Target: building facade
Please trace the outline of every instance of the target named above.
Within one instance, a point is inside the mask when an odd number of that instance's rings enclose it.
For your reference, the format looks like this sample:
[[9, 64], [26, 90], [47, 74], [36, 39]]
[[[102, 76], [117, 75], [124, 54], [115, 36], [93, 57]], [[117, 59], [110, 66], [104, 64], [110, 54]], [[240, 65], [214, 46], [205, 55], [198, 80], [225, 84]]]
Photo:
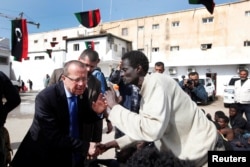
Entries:
[[40, 90], [44, 88], [44, 81], [46, 74], [51, 75], [54, 69], [62, 67], [65, 62], [70, 60], [77, 59], [80, 55], [82, 51], [89, 47], [89, 42], [93, 45], [95, 50], [99, 53], [100, 59], [99, 67], [101, 68], [105, 76], [109, 76], [111, 69], [118, 65], [121, 59], [121, 55], [130, 50], [132, 50], [132, 43], [129, 41], [113, 35], [109, 33], [93, 35], [92, 30], [81, 27], [67, 29], [57, 30], [42, 33], [38, 33], [29, 35], [29, 46], [28, 57], [21, 62], [13, 61], [13, 67], [16, 74], [18, 77], [19, 75], [22, 80], [26, 81], [30, 79], [33, 83], [33, 90]]
[[[92, 36], [97, 37], [106, 34], [111, 34], [118, 39], [126, 43], [132, 41], [132, 50], [139, 50], [143, 52], [147, 55], [150, 62], [151, 72], [155, 62], [160, 61], [164, 61], [166, 68], [165, 74], [180, 79], [182, 75], [186, 75], [192, 71], [197, 71], [201, 77], [208, 76], [212, 78], [216, 86], [217, 95], [223, 95], [224, 87], [233, 75], [237, 75], [240, 68], [250, 69], [250, 0], [236, 2], [224, 4], [216, 6], [212, 15], [204, 8], [199, 8], [137, 18], [103, 23], [92, 29], [87, 29], [83, 27], [78, 27], [33, 34], [29, 34], [29, 54], [30, 60], [40, 60], [39, 56], [43, 55], [46, 62], [46, 68], [40, 63], [33, 63], [35, 67], [40, 67], [44, 70], [39, 72], [40, 76], [43, 71], [43, 76], [53, 69], [62, 66], [63, 62], [70, 58], [72, 55], [79, 56], [79, 52], [72, 50], [77, 43], [82, 46], [85, 40]], [[102, 58], [100, 65], [107, 77], [109, 73], [109, 70], [117, 65], [117, 62], [123, 52], [121, 48], [125, 46], [112, 44], [108, 39], [102, 40], [108, 43], [104, 46], [98, 45], [98, 41], [93, 39], [97, 45], [98, 49], [105, 48], [99, 52]], [[104, 59], [108, 56], [107, 51], [113, 54], [110, 59], [115, 61], [108, 61]], [[115, 47], [119, 48], [119, 54], [114, 54]], [[51, 58], [49, 56], [49, 51], [52, 51]], [[129, 50], [128, 45], [125, 50]]]
[[222, 95], [224, 86], [233, 75], [238, 75], [238, 69], [243, 68], [250, 69], [250, 0], [224, 4], [215, 6], [213, 16], [204, 8], [200, 8], [144, 17], [104, 23], [95, 29], [95, 33], [102, 31], [108, 32], [133, 42], [132, 45], [134, 50], [140, 50], [146, 54], [150, 61], [151, 70], [157, 60], [165, 63], [167, 74], [180, 79], [182, 75], [186, 75], [191, 71], [197, 71], [203, 77], [207, 76], [212, 77], [216, 85], [217, 90], [217, 94]]

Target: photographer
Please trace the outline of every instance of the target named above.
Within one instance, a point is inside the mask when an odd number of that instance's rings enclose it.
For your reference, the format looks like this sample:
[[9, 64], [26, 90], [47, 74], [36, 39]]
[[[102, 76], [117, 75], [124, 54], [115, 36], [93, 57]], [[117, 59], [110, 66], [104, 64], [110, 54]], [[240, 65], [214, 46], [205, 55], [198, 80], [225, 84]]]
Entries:
[[199, 84], [199, 74], [196, 72], [190, 72], [188, 75], [188, 79], [186, 79], [184, 80], [182, 85], [180, 85], [185, 92], [190, 96], [193, 101], [197, 103], [198, 102], [207, 102], [208, 98], [207, 92], [206, 91], [204, 87], [200, 82]]

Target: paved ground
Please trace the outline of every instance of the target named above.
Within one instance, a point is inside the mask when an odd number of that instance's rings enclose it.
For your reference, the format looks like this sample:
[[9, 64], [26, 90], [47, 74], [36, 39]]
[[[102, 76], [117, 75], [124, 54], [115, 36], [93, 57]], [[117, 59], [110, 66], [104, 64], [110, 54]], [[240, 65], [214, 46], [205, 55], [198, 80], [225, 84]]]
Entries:
[[[33, 92], [29, 93], [25, 93], [21, 94], [22, 101], [20, 106], [19, 106], [8, 115], [8, 118], [5, 125], [9, 131], [10, 135], [12, 148], [14, 149], [14, 153], [15, 153], [21, 141], [25, 135], [32, 122], [33, 115], [34, 111], [34, 102], [37, 92]], [[207, 112], [205, 113], [209, 113], [213, 116], [215, 111], [221, 110], [225, 112], [226, 114], [228, 113], [228, 109], [223, 106], [223, 101], [221, 97], [217, 97], [216, 101], [215, 101], [208, 105], [204, 106], [198, 106], [202, 108]], [[104, 143], [113, 139], [114, 133], [114, 131], [109, 134], [106, 134], [106, 122], [104, 123], [103, 136], [103, 141]], [[114, 150], [112, 149], [100, 156], [99, 158], [113, 158], [114, 156]]]

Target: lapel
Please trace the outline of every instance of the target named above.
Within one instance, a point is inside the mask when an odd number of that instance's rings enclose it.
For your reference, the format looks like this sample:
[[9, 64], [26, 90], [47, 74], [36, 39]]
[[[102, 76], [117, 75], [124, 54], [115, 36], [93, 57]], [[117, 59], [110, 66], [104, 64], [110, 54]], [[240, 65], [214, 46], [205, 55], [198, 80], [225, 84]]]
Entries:
[[61, 119], [68, 125], [69, 125], [69, 114], [68, 103], [66, 95], [64, 88], [63, 82], [61, 81], [57, 84], [56, 91], [57, 95], [56, 95], [58, 107], [59, 110], [57, 111], [61, 113], [59, 114], [57, 115], [61, 115]]

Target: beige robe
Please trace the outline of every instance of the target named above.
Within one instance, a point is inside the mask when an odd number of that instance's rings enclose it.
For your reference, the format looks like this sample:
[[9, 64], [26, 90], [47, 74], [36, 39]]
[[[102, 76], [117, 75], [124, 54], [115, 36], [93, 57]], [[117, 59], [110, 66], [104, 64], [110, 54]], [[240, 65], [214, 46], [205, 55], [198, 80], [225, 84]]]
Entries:
[[209, 150], [213, 150], [217, 142], [218, 134], [215, 125], [207, 119], [205, 115], [190, 98], [180, 87], [177, 82], [170, 77], [163, 74], [156, 73], [145, 76], [141, 89], [141, 98], [139, 114], [134, 113], [129, 111], [120, 105], [115, 105], [110, 112], [109, 118], [114, 125], [125, 133], [126, 135], [116, 140], [121, 149], [137, 140], [154, 141], [159, 150], [164, 150], [171, 149], [175, 155], [182, 159], [194, 160], [197, 166], [204, 165], [207, 161], [207, 155]]

